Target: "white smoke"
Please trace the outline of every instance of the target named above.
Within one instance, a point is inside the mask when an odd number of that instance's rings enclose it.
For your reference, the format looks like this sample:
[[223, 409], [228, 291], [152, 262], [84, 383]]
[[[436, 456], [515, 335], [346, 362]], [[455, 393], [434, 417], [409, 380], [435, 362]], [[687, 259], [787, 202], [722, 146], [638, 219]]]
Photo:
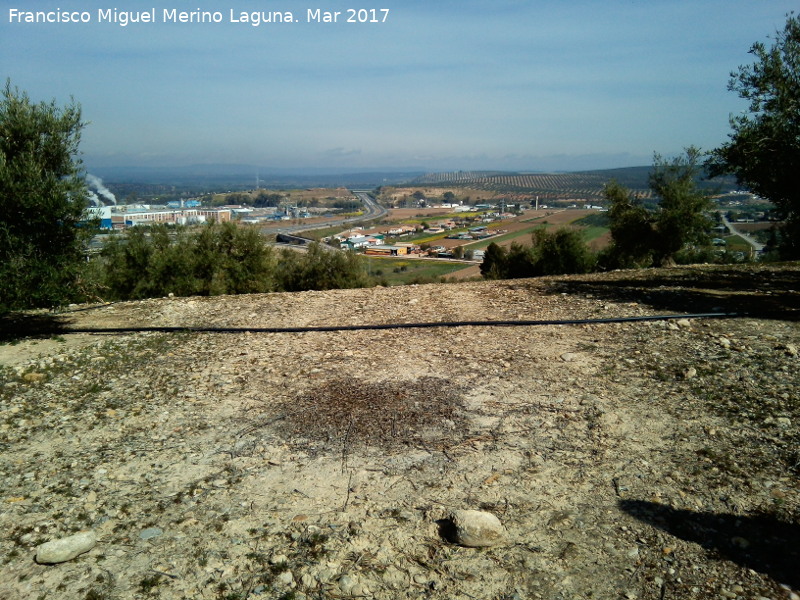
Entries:
[[103, 206], [103, 204], [98, 197], [92, 190], [88, 190], [88, 195], [90, 202], [92, 202], [95, 207], [102, 206]]
[[[100, 178], [91, 174], [87, 174], [86, 177], [87, 183], [96, 190], [99, 195], [109, 202], [116, 206], [117, 202], [115, 195], [109, 190], [105, 186]], [[93, 193], [90, 189], [90, 194], [94, 194]], [[97, 198], [97, 194], [93, 195]]]

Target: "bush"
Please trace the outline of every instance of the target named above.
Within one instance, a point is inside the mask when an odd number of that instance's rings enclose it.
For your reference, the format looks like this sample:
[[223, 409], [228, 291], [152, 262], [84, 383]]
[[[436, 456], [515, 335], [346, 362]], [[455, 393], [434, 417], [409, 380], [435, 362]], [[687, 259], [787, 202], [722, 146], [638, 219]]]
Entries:
[[280, 289], [288, 291], [323, 290], [368, 287], [370, 283], [362, 263], [354, 252], [331, 251], [313, 242], [305, 253], [288, 250], [283, 251], [279, 261], [277, 282]]
[[484, 278], [489, 279], [520, 278], [559, 274], [586, 273], [592, 271], [596, 264], [596, 258], [583, 241], [578, 231], [570, 229], [562, 228], [551, 234], [542, 228], [533, 233], [533, 247], [527, 247], [514, 243], [506, 250], [494, 243], [489, 245], [480, 268]]
[[587, 247], [578, 231], [573, 229], [562, 228], [553, 233], [549, 233], [543, 229], [535, 231], [533, 235], [534, 243], [534, 263], [539, 275], [572, 274], [578, 274], [590, 272], [594, 269], [596, 262], [595, 256]]
[[127, 230], [124, 234], [112, 236], [101, 252], [101, 267], [93, 269], [100, 277], [98, 288], [104, 290], [109, 299], [133, 299], [162, 296], [172, 293], [179, 295], [213, 295], [264, 292], [274, 290], [274, 263], [272, 250], [265, 245], [257, 230], [239, 227], [231, 222], [220, 225], [211, 224], [193, 232], [181, 228], [171, 229], [161, 224], [150, 228], [138, 227]]

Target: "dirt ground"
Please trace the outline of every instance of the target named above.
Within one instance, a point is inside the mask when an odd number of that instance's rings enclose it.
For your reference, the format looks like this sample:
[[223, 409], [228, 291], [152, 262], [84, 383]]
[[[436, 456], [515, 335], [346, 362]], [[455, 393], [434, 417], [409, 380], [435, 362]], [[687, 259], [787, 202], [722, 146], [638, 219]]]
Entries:
[[[615, 599], [795, 599], [800, 589], [800, 372], [799, 365], [800, 265], [688, 268], [543, 279], [207, 298], [167, 298], [29, 314], [0, 322], [0, 599], [250, 598]], [[463, 547], [448, 535], [450, 513], [458, 508], [489, 512], [500, 519], [508, 537], [492, 548]], [[91, 550], [59, 565], [40, 565], [33, 559], [39, 544], [90, 529], [99, 539]]]

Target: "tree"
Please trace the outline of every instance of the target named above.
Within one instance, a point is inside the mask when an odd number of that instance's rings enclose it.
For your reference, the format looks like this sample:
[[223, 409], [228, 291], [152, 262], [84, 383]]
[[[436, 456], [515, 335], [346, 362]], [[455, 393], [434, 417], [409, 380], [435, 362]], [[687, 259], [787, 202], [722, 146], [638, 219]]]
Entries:
[[502, 279], [507, 276], [508, 268], [508, 254], [504, 248], [493, 242], [487, 247], [484, 255], [484, 259], [480, 266], [480, 271], [484, 279]]
[[639, 200], [632, 195], [629, 191], [614, 180], [605, 186], [604, 195], [610, 204], [609, 210], [610, 230], [613, 245], [604, 253], [610, 262], [606, 267], [613, 268], [643, 266], [649, 266], [652, 262], [652, 251], [651, 244], [654, 233], [653, 226], [649, 213]]
[[739, 67], [737, 71], [731, 72], [728, 88], [749, 102], [747, 113], [730, 117], [731, 132], [729, 142], [712, 151], [708, 164], [711, 175], [733, 173], [740, 184], [775, 204], [786, 221], [781, 242], [782, 255], [786, 258], [800, 258], [800, 189], [797, 185], [796, 175], [800, 170], [800, 18], [789, 12], [783, 31], [777, 31], [773, 44], [768, 49], [761, 41], [751, 45], [750, 53], [757, 59], [753, 64]]
[[535, 231], [532, 235], [533, 246], [526, 246], [513, 242], [508, 250], [492, 242], [487, 248], [480, 268], [482, 275], [485, 279], [525, 278], [559, 274], [586, 273], [594, 269], [596, 259], [583, 241], [579, 232], [573, 229], [562, 228], [552, 233], [543, 228]]
[[654, 168], [649, 177], [650, 188], [659, 199], [659, 208], [655, 216], [654, 259], [656, 264], [661, 265], [673, 262], [678, 252], [690, 245], [702, 245], [708, 242], [707, 230], [712, 226], [707, 214], [712, 205], [709, 194], [699, 188], [697, 182], [701, 174], [700, 160], [703, 153], [697, 148], [692, 146], [685, 149], [685, 154], [668, 161], [656, 154], [654, 158]]
[[650, 188], [658, 199], [658, 208], [654, 211], [648, 210], [630, 194], [628, 190], [613, 181], [605, 187], [605, 196], [610, 202], [609, 216], [611, 223], [612, 246], [605, 252], [602, 261], [607, 268], [632, 267], [642, 267], [672, 264], [681, 251], [691, 246], [701, 245], [707, 242], [707, 231], [711, 224], [706, 214], [711, 207], [710, 195], [698, 187], [701, 151], [694, 147], [688, 147], [683, 155], [667, 160], [656, 154], [654, 158], [654, 166], [649, 178]]
[[0, 313], [31, 307], [54, 307], [74, 299], [76, 279], [84, 261], [84, 250], [93, 231], [89, 224], [80, 227], [88, 197], [81, 161], [77, 157], [81, 131], [84, 127], [79, 106], [74, 102], [62, 108], [53, 101], [36, 104], [7, 81], [0, 98]]
[[255, 293], [275, 290], [275, 267], [272, 249], [266, 245], [258, 230], [229, 222], [221, 224], [211, 223], [190, 231], [180, 227], [173, 229], [163, 225], [133, 227], [121, 235], [112, 235], [101, 252], [100, 287], [113, 299], [130, 299], [162, 296], [172, 293], [180, 296]]
[[343, 252], [327, 250], [316, 243], [311, 243], [305, 253], [300, 253], [290, 250], [284, 250], [279, 260], [277, 278], [280, 289], [288, 291], [323, 290], [367, 287], [370, 281], [363, 264], [356, 253], [351, 251]]
[[533, 234], [535, 269], [537, 275], [574, 274], [579, 274], [591, 272], [595, 265], [596, 259], [583, 240], [579, 231], [573, 229], [561, 228], [552, 234], [543, 228], [535, 230]]

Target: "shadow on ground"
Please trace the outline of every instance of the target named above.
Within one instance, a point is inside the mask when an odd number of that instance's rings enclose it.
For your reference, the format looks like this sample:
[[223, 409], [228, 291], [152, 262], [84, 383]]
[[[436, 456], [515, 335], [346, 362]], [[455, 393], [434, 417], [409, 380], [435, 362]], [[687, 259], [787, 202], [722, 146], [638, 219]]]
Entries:
[[783, 521], [766, 514], [746, 516], [723, 513], [705, 513], [673, 508], [669, 506], [641, 500], [622, 500], [619, 505], [622, 510], [640, 520], [684, 540], [697, 543], [707, 550], [718, 553], [721, 557], [769, 576], [779, 583], [786, 584], [795, 589], [800, 589], [800, 525]]
[[28, 314], [12, 313], [0, 316], [0, 343], [7, 343], [26, 338], [45, 338], [68, 333], [66, 316], [49, 313], [45, 314]]
[[753, 317], [795, 321], [800, 320], [800, 266], [794, 264], [785, 266], [720, 268], [714, 267], [681, 267], [670, 269], [655, 269], [651, 271], [635, 271], [636, 275], [626, 276], [625, 272], [611, 273], [602, 278], [578, 278], [553, 282], [550, 292], [583, 295], [615, 302], [636, 302], [656, 309], [680, 313], [732, 312]]

